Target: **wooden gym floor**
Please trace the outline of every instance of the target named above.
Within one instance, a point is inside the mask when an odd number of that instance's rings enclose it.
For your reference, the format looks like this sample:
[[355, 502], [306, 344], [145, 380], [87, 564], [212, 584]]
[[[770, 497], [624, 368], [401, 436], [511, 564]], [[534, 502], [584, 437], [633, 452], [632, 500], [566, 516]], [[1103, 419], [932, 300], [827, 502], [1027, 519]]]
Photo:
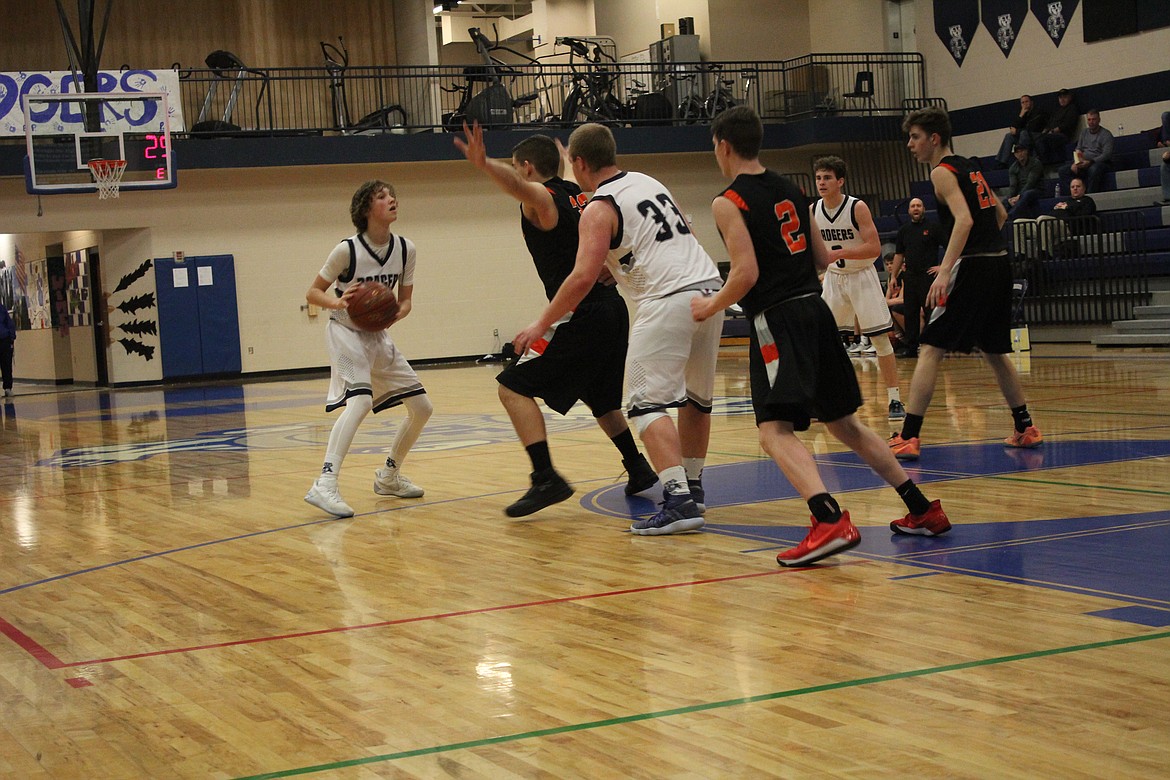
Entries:
[[[501, 512], [527, 486], [527, 462], [495, 397], [494, 366], [438, 368], [421, 372], [437, 411], [403, 470], [428, 491], [422, 500], [383, 499], [370, 486], [401, 415], [396, 410], [367, 419], [341, 474], [342, 493], [359, 514], [336, 521], [301, 501], [319, 467], [332, 418], [323, 412], [324, 378], [233, 385], [40, 393], [23, 386], [0, 420], [0, 776], [15, 778], [451, 777], [472, 778], [952, 777], [997, 778], [1166, 777], [1170, 763], [1170, 364], [1165, 353], [1122, 354], [1042, 345], [1020, 359], [1032, 410], [1047, 442], [1035, 451], [1004, 451], [1010, 419], [988, 371], [977, 358], [948, 358], [925, 426], [923, 458], [911, 470], [931, 498], [942, 498], [956, 529], [941, 539], [892, 537], [886, 524], [904, 512], [898, 497], [816, 426], [806, 436], [830, 485], [863, 533], [862, 546], [813, 568], [780, 570], [774, 553], [803, 537], [808, 511], [758, 447], [748, 401], [744, 349], [724, 349], [707, 474], [708, 525], [702, 533], [651, 539], [624, 534], [630, 513], [652, 510], [654, 493], [626, 502], [616, 453], [584, 411], [549, 421], [554, 462], [578, 490], [573, 499], [525, 519], [509, 520]], [[888, 434], [876, 364], [857, 361], [871, 425]], [[913, 363], [901, 361], [905, 394]]]

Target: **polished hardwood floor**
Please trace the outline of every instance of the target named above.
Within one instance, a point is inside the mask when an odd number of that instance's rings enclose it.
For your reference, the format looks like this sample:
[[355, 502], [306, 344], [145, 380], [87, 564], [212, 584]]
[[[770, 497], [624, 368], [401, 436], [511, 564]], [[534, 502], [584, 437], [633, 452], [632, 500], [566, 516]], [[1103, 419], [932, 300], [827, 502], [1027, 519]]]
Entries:
[[[948, 509], [956, 529], [940, 539], [892, 537], [886, 525], [904, 511], [897, 495], [816, 426], [805, 435], [831, 487], [863, 532], [862, 546], [811, 568], [780, 570], [773, 556], [804, 536], [808, 510], [759, 448], [747, 398], [745, 350], [724, 348], [707, 474], [708, 526], [700, 533], [650, 539], [625, 533], [631, 513], [651, 510], [655, 492], [627, 501], [617, 453], [583, 410], [549, 421], [554, 462], [578, 490], [573, 499], [518, 521], [501, 512], [526, 487], [528, 464], [496, 399], [493, 366], [434, 367], [421, 372], [437, 411], [403, 470], [427, 492], [415, 501], [375, 496], [370, 483], [401, 417], [394, 410], [368, 419], [340, 473], [342, 492], [358, 515], [336, 521], [301, 501], [320, 464], [332, 417], [323, 412], [324, 378], [166, 388], [61, 391], [20, 384], [0, 416], [0, 774], [13, 778], [453, 777], [466, 778], [756, 778], [760, 777], [1147, 778], [1170, 776], [1170, 360], [1165, 352], [1123, 353], [1041, 345], [1019, 358], [1032, 411], [1047, 440], [1034, 452], [1003, 449], [1011, 418], [979, 358], [948, 358], [924, 430], [924, 449], [911, 474]], [[876, 363], [857, 360], [871, 426], [888, 434]], [[900, 361], [905, 395], [913, 362]]]

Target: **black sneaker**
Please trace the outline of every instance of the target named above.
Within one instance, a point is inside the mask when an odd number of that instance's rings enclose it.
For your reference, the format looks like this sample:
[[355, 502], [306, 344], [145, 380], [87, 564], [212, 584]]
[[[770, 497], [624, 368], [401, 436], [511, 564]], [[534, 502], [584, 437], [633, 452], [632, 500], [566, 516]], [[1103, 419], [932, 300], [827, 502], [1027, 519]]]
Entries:
[[628, 497], [644, 491], [656, 485], [658, 481], [658, 476], [646, 459], [640, 452], [634, 459], [623, 459], [622, 463], [628, 474], [628, 480], [624, 490]]
[[532, 486], [522, 497], [505, 509], [505, 514], [510, 517], [522, 517], [536, 512], [542, 509], [570, 498], [573, 494], [573, 489], [555, 470], [551, 468], [543, 472], [535, 472], [531, 474]]
[[672, 500], [668, 499], [660, 511], [652, 517], [636, 519], [629, 529], [634, 535], [663, 535], [687, 532], [700, 529], [704, 524], [704, 520], [693, 500], [687, 498], [671, 506]]
[[705, 515], [706, 506], [705, 505], [705, 493], [700, 480], [688, 480], [688, 486], [692, 499], [701, 515]]

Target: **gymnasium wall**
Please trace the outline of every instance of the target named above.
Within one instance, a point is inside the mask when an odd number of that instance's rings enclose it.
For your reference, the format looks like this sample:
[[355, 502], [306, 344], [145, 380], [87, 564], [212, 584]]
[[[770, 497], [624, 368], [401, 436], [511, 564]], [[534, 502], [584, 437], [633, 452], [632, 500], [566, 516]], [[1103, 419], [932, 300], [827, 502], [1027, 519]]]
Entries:
[[[546, 302], [519, 230], [519, 207], [464, 161], [350, 166], [186, 171], [177, 190], [123, 193], [117, 202], [102, 202], [94, 195], [43, 196], [44, 216], [36, 216], [36, 199], [26, 194], [21, 179], [0, 179], [0, 210], [3, 232], [20, 235], [26, 253], [41, 256], [43, 245], [61, 240], [55, 234], [82, 230], [70, 245], [97, 238], [106, 292], [147, 260], [182, 251], [188, 256], [228, 253], [235, 257], [243, 373], [313, 368], [328, 365], [323, 340], [324, 313], [313, 319], [302, 308], [306, 291], [335, 243], [355, 232], [347, 217], [351, 194], [365, 178], [383, 178], [395, 184], [402, 205], [396, 229], [417, 243], [416, 306], [410, 317], [394, 326], [394, 334], [408, 356], [418, 360], [480, 355], [499, 349], [493, 331], [505, 342], [532, 320]], [[697, 237], [717, 261], [726, 257], [709, 212], [711, 198], [724, 186], [711, 152], [620, 158], [618, 164], [662, 178], [694, 224]], [[161, 362], [129, 354], [116, 344], [109, 349], [110, 382], [118, 384], [160, 380]], [[804, 170], [818, 150], [765, 154], [766, 162], [780, 170]], [[30, 349], [18, 355], [17, 376], [34, 379], [52, 375], [27, 363], [38, 353]]]
[[[1020, 31], [1009, 57], [1005, 58], [990, 34], [981, 26], [974, 37], [961, 69], [934, 31], [933, 3], [921, 0], [917, 4], [917, 43], [926, 61], [928, 94], [945, 97], [951, 110], [972, 108], [1000, 119], [993, 128], [957, 136], [955, 150], [965, 155], [994, 155], [1009, 122], [1018, 114], [1018, 96], [1025, 93], [1043, 97], [1040, 104], [1055, 107], [1055, 91], [1146, 75], [1169, 68], [1165, 53], [1170, 50], [1170, 28], [1104, 41], [1085, 44], [1082, 7], [1068, 21], [1068, 28], [1059, 48], [1054, 45], [1042, 25], [1031, 13]], [[1116, 134], [1122, 125], [1126, 134], [1157, 126], [1161, 112], [1170, 109], [1170, 97], [1163, 88], [1162, 94], [1153, 96], [1140, 94], [1120, 95], [1111, 90], [1118, 107], [1102, 112], [1102, 124]], [[1082, 111], [1092, 107], [1083, 99], [1077, 99]], [[1169, 78], [1163, 80], [1164, 87], [1170, 84]]]

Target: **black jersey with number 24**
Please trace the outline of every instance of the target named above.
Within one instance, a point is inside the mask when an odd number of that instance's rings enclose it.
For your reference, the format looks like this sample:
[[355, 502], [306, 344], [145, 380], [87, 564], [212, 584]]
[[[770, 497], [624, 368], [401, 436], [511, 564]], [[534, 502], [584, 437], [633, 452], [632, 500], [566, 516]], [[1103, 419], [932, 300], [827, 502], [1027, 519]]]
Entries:
[[[943, 158], [938, 165], [956, 175], [959, 188], [965, 200], [974, 222], [960, 256], [999, 254], [1006, 251], [1006, 241], [1000, 230], [998, 222], [995, 195], [983, 176], [968, 159], [953, 155]], [[945, 203], [940, 200], [937, 207], [940, 221], [948, 238], [953, 229], [955, 221], [954, 216]]]

